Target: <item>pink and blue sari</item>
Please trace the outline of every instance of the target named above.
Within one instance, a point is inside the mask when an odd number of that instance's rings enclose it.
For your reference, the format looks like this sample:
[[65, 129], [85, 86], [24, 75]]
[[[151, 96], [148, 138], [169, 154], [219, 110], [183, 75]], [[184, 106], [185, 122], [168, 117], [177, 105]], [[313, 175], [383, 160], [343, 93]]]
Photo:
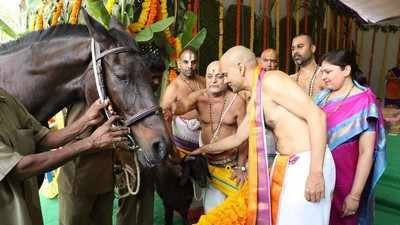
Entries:
[[[378, 105], [376, 98], [371, 89], [363, 87], [356, 83], [356, 86], [364, 91], [344, 99], [326, 101], [329, 91], [325, 90], [320, 92], [315, 98], [315, 102], [324, 110], [327, 115], [328, 137], [328, 144], [334, 158], [336, 169], [336, 182], [332, 204], [331, 211], [330, 225], [373, 225], [373, 221], [374, 199], [373, 190], [384, 171], [386, 167], [386, 156], [385, 133], [382, 114]], [[362, 133], [372, 131], [376, 132], [376, 137], [374, 151], [374, 159], [369, 178], [364, 189], [358, 212], [355, 215], [342, 218], [342, 208], [345, 197], [350, 193], [354, 180], [358, 159], [359, 149], [359, 138]]]

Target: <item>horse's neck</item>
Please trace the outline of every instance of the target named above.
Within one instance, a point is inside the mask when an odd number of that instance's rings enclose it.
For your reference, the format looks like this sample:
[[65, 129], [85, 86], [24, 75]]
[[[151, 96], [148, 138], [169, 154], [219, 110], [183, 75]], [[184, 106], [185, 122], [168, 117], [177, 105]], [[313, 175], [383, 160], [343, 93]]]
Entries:
[[[16, 96], [39, 121], [44, 122], [52, 115], [73, 102], [83, 98], [83, 77], [90, 62], [90, 51], [89, 38], [58, 38], [54, 40], [33, 43], [30, 47], [19, 50], [9, 54], [7, 59], [4, 55], [0, 56], [0, 64], [8, 65], [9, 70], [4, 73], [0, 71], [1, 76], [6, 76], [6, 83], [0, 79], [0, 85], [12, 94]], [[12, 63], [14, 57], [16, 61], [17, 56], [19, 61]]]

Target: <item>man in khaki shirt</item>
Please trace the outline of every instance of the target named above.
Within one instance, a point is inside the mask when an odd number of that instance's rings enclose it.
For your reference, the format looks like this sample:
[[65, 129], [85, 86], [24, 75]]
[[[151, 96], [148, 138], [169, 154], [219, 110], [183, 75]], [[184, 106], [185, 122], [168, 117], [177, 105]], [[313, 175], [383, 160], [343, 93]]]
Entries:
[[[74, 158], [81, 153], [88, 153], [108, 146], [112, 143], [118, 143], [125, 140], [122, 136], [128, 133], [128, 128], [111, 128], [112, 123], [119, 117], [114, 116], [97, 129], [92, 135], [77, 142], [60, 147], [81, 133], [87, 128], [100, 123], [104, 119], [101, 115], [101, 109], [107, 106], [109, 102], [101, 103], [97, 100], [82, 117], [74, 123], [63, 129], [56, 131], [50, 131], [39, 123], [16, 99], [0, 88], [0, 220], [2, 225], [39, 225], [43, 224], [38, 193], [38, 187], [36, 179], [36, 175], [55, 168]], [[51, 151], [47, 150], [58, 147], [58, 149]]]

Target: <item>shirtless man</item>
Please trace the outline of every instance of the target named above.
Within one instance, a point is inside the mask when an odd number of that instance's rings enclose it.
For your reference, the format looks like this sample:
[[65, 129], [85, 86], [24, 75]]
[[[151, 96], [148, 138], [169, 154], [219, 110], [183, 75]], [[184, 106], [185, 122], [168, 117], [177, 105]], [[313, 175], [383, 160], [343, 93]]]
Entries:
[[297, 73], [290, 75], [291, 78], [311, 97], [315, 96], [319, 91], [323, 89], [323, 82], [321, 78], [322, 74], [318, 65], [315, 60], [314, 54], [316, 50], [316, 47], [313, 42], [312, 38], [308, 35], [303, 34], [297, 36], [293, 38], [291, 50], [292, 58], [296, 65], [300, 67]]
[[[165, 114], [167, 114], [173, 103], [187, 97], [192, 92], [205, 88], [205, 82], [204, 78], [196, 74], [197, 57], [196, 56], [195, 51], [189, 48], [182, 51], [177, 62], [179, 71], [179, 75], [167, 88], [161, 100], [160, 104], [163, 109]], [[198, 147], [198, 139], [200, 128], [200, 123], [196, 118], [198, 116], [195, 109], [180, 116], [176, 116], [172, 118], [165, 118], [168, 120], [172, 119], [172, 133], [174, 144], [181, 154], [185, 154]], [[171, 123], [167, 120], [168, 125]]]
[[269, 49], [265, 49], [261, 54], [260, 58], [259, 63], [263, 70], [268, 71], [273, 70], [277, 70], [278, 68], [278, 58], [276, 50], [271, 48], [267, 48]]
[[[217, 154], [229, 149], [236, 147], [249, 138], [249, 185], [236, 195], [226, 201], [206, 215], [201, 218], [199, 224], [212, 224], [216, 214], [220, 215], [221, 211], [239, 214], [235, 216], [226, 216], [224, 222], [231, 219], [246, 218], [246, 220], [234, 221], [230, 224], [254, 223], [263, 224], [270, 224], [269, 216], [272, 208], [272, 221], [277, 221], [277, 225], [327, 225], [329, 221], [331, 198], [334, 186], [335, 170], [331, 153], [326, 148], [326, 116], [299, 87], [284, 73], [280, 71], [274, 71], [266, 72], [265, 76], [258, 70], [254, 53], [242, 46], [237, 46], [228, 50], [221, 58], [221, 71], [227, 74], [226, 81], [235, 93], [241, 90], [253, 90], [252, 95], [245, 118], [235, 134], [217, 142], [204, 146], [191, 154]], [[277, 149], [279, 153], [273, 166], [271, 190], [271, 206], [269, 199], [268, 170], [266, 169], [265, 146], [262, 142], [262, 137], [264, 126], [263, 121], [271, 126], [277, 139]], [[243, 210], [229, 210], [238, 206], [235, 201], [249, 205]], [[259, 78], [259, 90], [255, 89], [253, 79]], [[261, 181], [265, 182], [265, 186], [260, 186]], [[253, 112], [261, 112], [257, 114]]]
[[[200, 145], [212, 143], [229, 136], [235, 133], [239, 125], [242, 121], [246, 112], [246, 103], [244, 99], [238, 95], [228, 90], [227, 86], [224, 82], [224, 75], [220, 71], [219, 61], [214, 61], [207, 66], [206, 77], [206, 85], [207, 89], [194, 92], [185, 99], [177, 103], [173, 110], [175, 114], [182, 114], [188, 111], [196, 110], [199, 114], [201, 129]], [[206, 212], [215, 207], [224, 201], [226, 197], [231, 195], [239, 190], [241, 184], [246, 180], [247, 143], [245, 143], [238, 148], [234, 148], [221, 154], [207, 155], [209, 164], [209, 170], [211, 177], [204, 201], [204, 208]]]

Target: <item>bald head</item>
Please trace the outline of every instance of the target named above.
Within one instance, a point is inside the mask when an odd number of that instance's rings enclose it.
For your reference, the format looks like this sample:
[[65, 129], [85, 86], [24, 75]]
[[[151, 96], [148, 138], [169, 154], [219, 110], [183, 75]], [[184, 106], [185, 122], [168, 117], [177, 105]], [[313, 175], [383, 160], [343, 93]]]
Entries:
[[211, 62], [207, 67], [206, 72], [208, 74], [212, 74], [219, 73], [220, 71], [220, 66], [219, 61], [215, 61]]
[[235, 92], [245, 89], [247, 85], [246, 82], [246, 73], [250, 73], [257, 67], [257, 63], [255, 54], [249, 49], [245, 47], [241, 46], [236, 46], [231, 48], [221, 57], [220, 62], [221, 69], [222, 73], [226, 74], [226, 82], [231, 88]]
[[230, 65], [236, 65], [241, 64], [245, 66], [246, 67], [254, 68], [257, 66], [256, 57], [254, 53], [249, 49], [243, 46], [235, 46], [226, 51], [221, 58], [221, 64]]
[[267, 71], [272, 70], [276, 70], [277, 68], [278, 62], [278, 58], [277, 53], [274, 49], [270, 48], [268, 48], [263, 51], [260, 57], [260, 59], [259, 63], [263, 69], [263, 70]]

